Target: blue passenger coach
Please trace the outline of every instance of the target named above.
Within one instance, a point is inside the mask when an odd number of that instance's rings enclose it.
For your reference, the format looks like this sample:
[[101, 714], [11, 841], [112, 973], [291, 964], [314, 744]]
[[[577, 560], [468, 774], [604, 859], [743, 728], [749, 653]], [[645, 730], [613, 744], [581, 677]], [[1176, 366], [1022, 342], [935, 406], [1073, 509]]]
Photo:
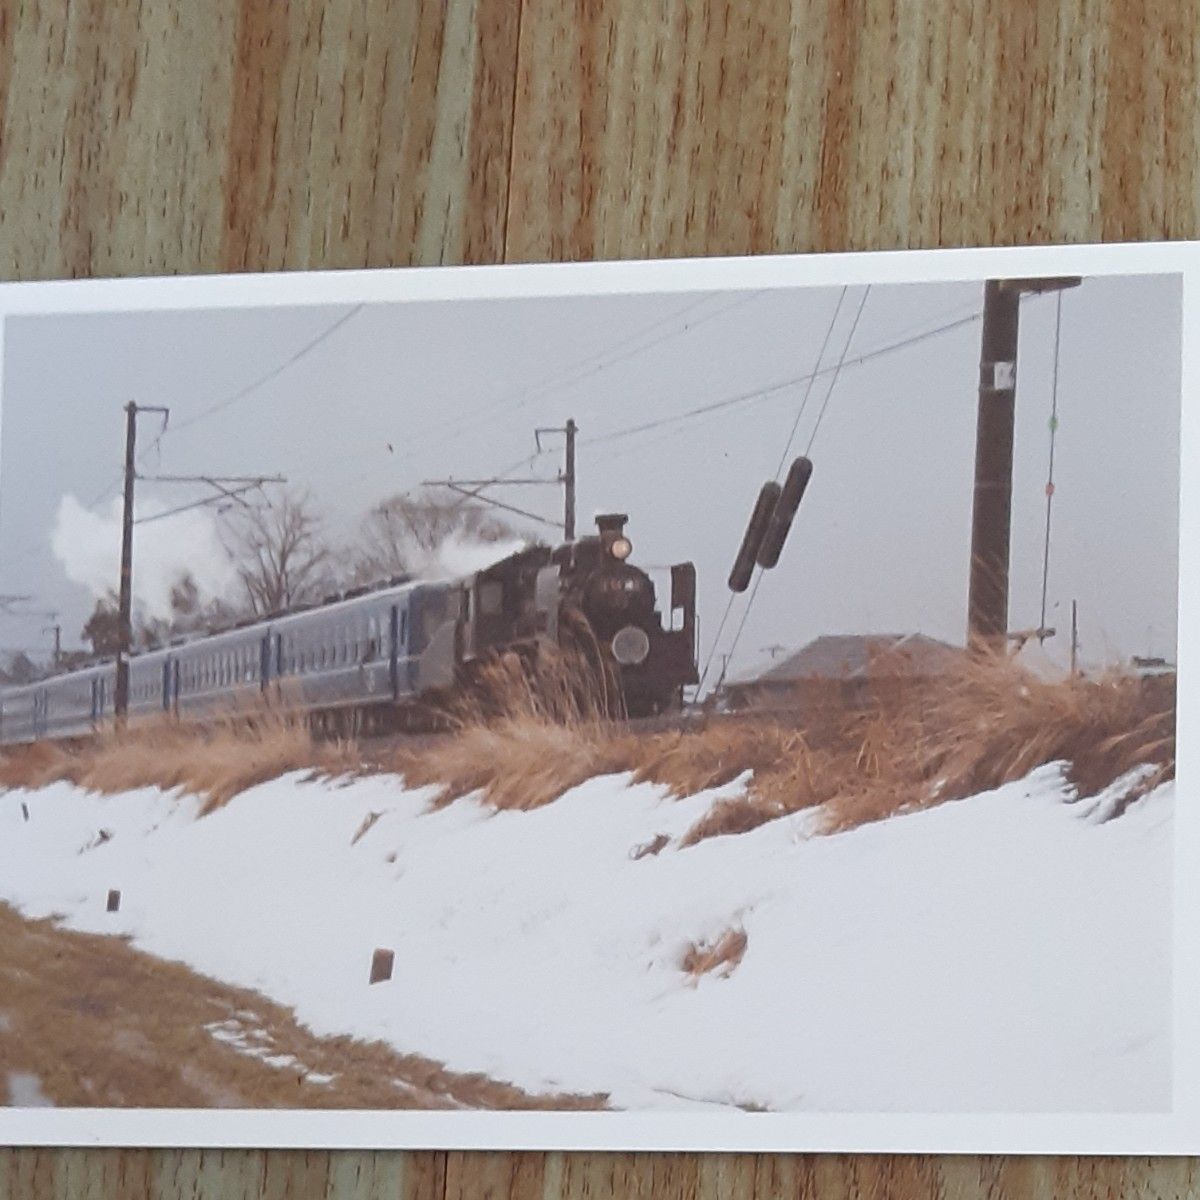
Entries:
[[[298, 710], [314, 712], [353, 710], [368, 713], [400, 708], [427, 693], [448, 687], [454, 682], [458, 590], [450, 583], [408, 582], [130, 656], [128, 713], [131, 719], [166, 713], [193, 720], [265, 695]], [[112, 718], [116, 676], [115, 663], [107, 662], [0, 693], [0, 743], [10, 744], [87, 735]]]

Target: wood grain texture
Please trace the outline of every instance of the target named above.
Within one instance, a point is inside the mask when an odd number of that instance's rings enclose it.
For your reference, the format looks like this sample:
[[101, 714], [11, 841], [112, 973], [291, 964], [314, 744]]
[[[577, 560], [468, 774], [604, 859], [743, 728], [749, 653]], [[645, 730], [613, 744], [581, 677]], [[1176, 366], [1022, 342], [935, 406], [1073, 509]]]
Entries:
[[[958, 0], [503, 0], [0, 0], [0, 279], [335, 267], [1193, 237], [1200, 235], [1200, 8], [1174, 0], [1035, 0], [1000, 5]], [[1187, 1161], [910, 1157], [0, 1150], [0, 1197], [122, 1197], [665, 1197], [1186, 1197], [1200, 1193], [1200, 1167]]]

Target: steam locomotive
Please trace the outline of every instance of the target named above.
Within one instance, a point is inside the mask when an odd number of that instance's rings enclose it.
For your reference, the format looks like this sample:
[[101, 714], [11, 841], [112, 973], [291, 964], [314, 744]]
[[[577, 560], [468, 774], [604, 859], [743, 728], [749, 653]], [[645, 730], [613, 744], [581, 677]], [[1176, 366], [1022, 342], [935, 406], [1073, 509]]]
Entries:
[[[503, 653], [563, 642], [583, 629], [602, 666], [618, 681], [623, 711], [632, 717], [656, 713], [678, 702], [684, 686], [696, 683], [695, 567], [687, 562], [672, 566], [669, 606], [664, 619], [650, 575], [628, 562], [632, 549], [622, 513], [597, 517], [597, 533], [558, 546], [531, 546], [467, 577], [446, 581], [397, 580], [382, 588], [356, 590], [303, 610], [283, 613], [129, 657], [127, 715], [132, 719], [160, 714], [196, 721], [254, 698], [275, 698], [300, 711], [350, 726], [386, 726], [477, 677], [478, 668]], [[85, 736], [113, 719], [118, 666], [111, 660], [0, 693], [0, 745]]]

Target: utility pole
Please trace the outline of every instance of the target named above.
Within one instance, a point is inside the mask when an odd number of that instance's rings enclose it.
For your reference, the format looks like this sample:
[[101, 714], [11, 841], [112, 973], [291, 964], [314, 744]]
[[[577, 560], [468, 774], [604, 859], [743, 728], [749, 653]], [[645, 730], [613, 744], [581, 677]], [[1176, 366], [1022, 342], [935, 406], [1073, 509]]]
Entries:
[[576, 437], [578, 426], [573, 418], [568, 418], [563, 427], [543, 427], [535, 429], [535, 443], [540, 453], [542, 448], [540, 435], [562, 433], [565, 438], [565, 451], [564, 468], [558, 479], [564, 485], [564, 513], [563, 526], [564, 540], [571, 541], [575, 539], [576, 513]]
[[[474, 500], [563, 531], [564, 540], [574, 540], [576, 524], [576, 438], [578, 427], [574, 419], [568, 419], [563, 427], [540, 427], [535, 430], [535, 444], [540, 454], [542, 450], [541, 436], [545, 434], [565, 434], [565, 455], [564, 466], [555, 479], [535, 478], [508, 478], [494, 477], [489, 479], [459, 480], [451, 478], [422, 480], [422, 487], [444, 487], [468, 500]], [[496, 499], [484, 494], [485, 489], [500, 486], [526, 486], [551, 485], [564, 487], [564, 510], [561, 525], [536, 513]]]
[[1071, 612], [1071, 632], [1070, 655], [1070, 673], [1072, 677], [1077, 674], [1078, 648], [1077, 602], [1072, 599]]
[[565, 441], [564, 499], [564, 532], [565, 540], [574, 541], [576, 517], [575, 509], [576, 501], [576, 462], [575, 453], [577, 426], [573, 418], [568, 418], [564, 429]]
[[1020, 295], [1077, 286], [1081, 281], [1077, 276], [1039, 279], [992, 279], [985, 282], [981, 348], [968, 610], [968, 644], [981, 648], [1003, 647], [1006, 641], [1008, 620], [1011, 513], [1016, 376]]
[[[220, 501], [246, 502], [240, 497], [266, 483], [286, 483], [284, 476], [138, 476], [136, 469], [137, 416], [141, 413], [162, 413], [165, 433], [170, 411], [168, 407], [139, 405], [131, 401], [125, 405], [126, 428], [119, 597], [118, 602], [118, 647], [114, 696], [114, 715], [119, 724], [127, 716], [129, 693], [129, 657], [132, 651], [133, 533], [134, 525], [160, 519]], [[138, 478], [159, 483], [204, 484], [214, 489], [214, 495], [139, 519], [134, 516], [135, 483]]]
[[126, 430], [118, 617], [118, 647], [114, 701], [114, 714], [119, 722], [127, 715], [129, 688], [129, 658], [132, 648], [132, 568], [135, 482], [136, 478], [136, 438], [138, 413], [151, 411], [163, 414], [165, 421], [170, 411], [164, 406], [141, 406], [130, 400], [125, 406]]

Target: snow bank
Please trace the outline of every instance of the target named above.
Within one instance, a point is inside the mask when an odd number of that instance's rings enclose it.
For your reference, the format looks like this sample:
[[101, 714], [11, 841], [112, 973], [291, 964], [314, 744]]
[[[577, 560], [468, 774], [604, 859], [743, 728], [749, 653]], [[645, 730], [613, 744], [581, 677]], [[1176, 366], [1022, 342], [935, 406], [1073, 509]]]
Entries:
[[[196, 800], [150, 789], [102, 799], [66, 784], [0, 795], [0, 899], [35, 917], [55, 914], [73, 929], [130, 935], [138, 947], [282, 1001], [318, 1033], [353, 1033], [541, 1092], [608, 1092], [615, 1107], [734, 1105], [826, 1111], [1130, 1111], [1170, 1106], [1171, 836], [1173, 785], [1165, 785], [1114, 820], [1097, 822], [1113, 801], [1076, 802], [1058, 765], [994, 792], [836, 835], [811, 838], [805, 814], [680, 850], [677, 839], [719, 798], [739, 793], [745, 780], [680, 801], [625, 776], [594, 778], [541, 810], [490, 812], [470, 797], [430, 812], [431, 793], [387, 775], [331, 784], [294, 774], [253, 789], [201, 820]], [[689, 980], [679, 963], [691, 942], [712, 942], [731, 927], [747, 934], [745, 958], [728, 976]], [[369, 960], [376, 946], [395, 950], [394, 979], [368, 987]], [[121, 889], [120, 911], [105, 912], [108, 889]], [[661, 834], [671, 839], [659, 853], [637, 854]]]

